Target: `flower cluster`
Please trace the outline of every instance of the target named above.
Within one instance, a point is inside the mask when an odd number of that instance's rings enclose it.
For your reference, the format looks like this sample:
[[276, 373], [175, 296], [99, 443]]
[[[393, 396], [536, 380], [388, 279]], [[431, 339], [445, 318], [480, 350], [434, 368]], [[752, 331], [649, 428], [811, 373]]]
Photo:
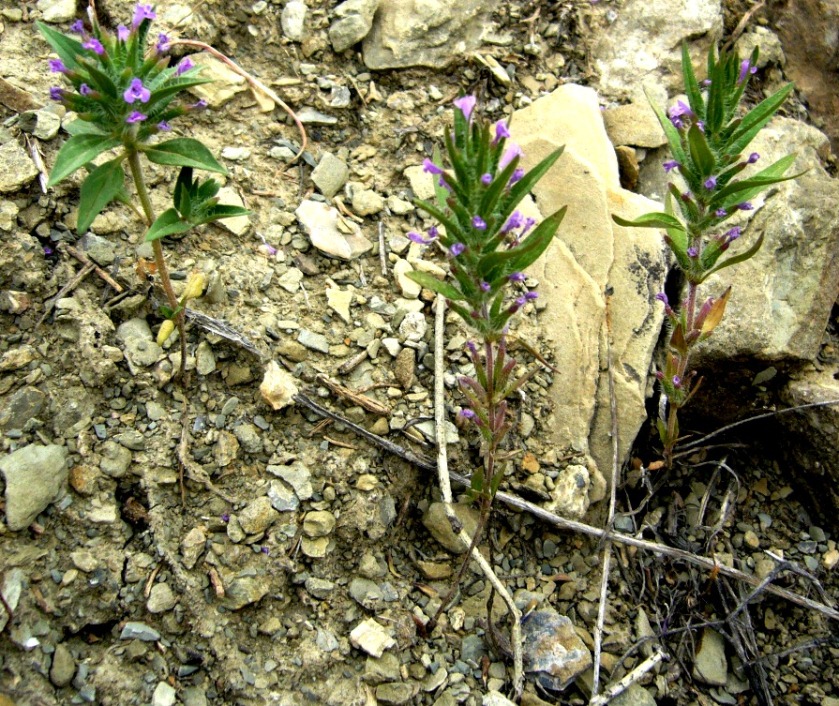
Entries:
[[547, 247], [564, 215], [564, 209], [546, 219], [537, 227], [534, 218], [525, 218], [516, 206], [561, 154], [561, 149], [557, 150], [528, 173], [519, 165], [523, 155], [521, 148], [511, 141], [508, 122], [501, 120], [491, 124], [478, 114], [476, 97], [468, 95], [454, 101], [454, 130], [446, 135], [446, 146], [450, 165], [448, 169], [431, 159], [424, 159], [423, 170], [437, 179], [437, 203], [417, 202], [418, 207], [433, 217], [445, 228], [431, 227], [426, 234], [411, 231], [407, 237], [413, 242], [426, 246], [436, 244], [446, 253], [453, 282], [443, 282], [426, 273], [415, 272], [408, 275], [424, 286], [448, 297], [451, 307], [471, 326], [490, 339], [498, 339], [512, 315], [538, 295], [534, 292], [518, 293], [509, 291], [511, 286], [519, 286], [525, 279], [521, 271], [536, 260]]
[[98, 127], [103, 133], [123, 141], [130, 135], [141, 141], [154, 133], [169, 130], [171, 120], [205, 105], [200, 102], [182, 106], [172, 106], [172, 100], [184, 89], [206, 81], [197, 77], [194, 63], [187, 57], [174, 67], [169, 66], [169, 59], [165, 54], [171, 41], [167, 35], [160, 33], [153, 47], [145, 49], [150, 26], [157, 16], [151, 4], [136, 4], [130, 27], [120, 24], [113, 35], [94, 22], [88, 31], [81, 19], [71, 25], [71, 32], [81, 38], [60, 34], [48, 26], [39, 23], [39, 28], [60, 58], [48, 60], [50, 71], [60, 74], [71, 87], [52, 86], [50, 96]]

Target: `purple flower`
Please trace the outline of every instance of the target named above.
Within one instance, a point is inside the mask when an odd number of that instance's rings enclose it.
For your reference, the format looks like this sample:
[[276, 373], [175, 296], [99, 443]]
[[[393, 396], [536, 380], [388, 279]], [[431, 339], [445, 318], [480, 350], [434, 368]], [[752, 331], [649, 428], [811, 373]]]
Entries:
[[428, 233], [429, 237], [433, 239], [437, 238], [439, 233], [437, 227], [435, 226], [431, 226], [428, 231]]
[[162, 121], [158, 123], [157, 127], [159, 131], [167, 132], [171, 130], [171, 126], [168, 122], [164, 121]]
[[502, 139], [509, 138], [511, 135], [508, 128], [507, 124], [503, 121], [499, 121], [495, 123], [495, 137], [492, 144], [495, 145]]
[[673, 386], [677, 389], [681, 387], [682, 382], [680, 376], [676, 375], [674, 375], [672, 379]]
[[667, 307], [669, 306], [669, 300], [665, 292], [660, 292], [655, 295], [655, 299], [661, 302]]
[[407, 238], [413, 242], [423, 245], [429, 245], [432, 241], [431, 239], [427, 239], [417, 232], [412, 231], [407, 234]]
[[703, 79], [705, 80], [701, 81], [701, 85], [704, 87], [707, 87], [713, 84], [711, 79]]
[[229, 513], [223, 513], [220, 518], [222, 522], [226, 523], [230, 521], [230, 517]]
[[454, 106], [460, 110], [466, 120], [468, 121], [475, 106], [477, 101], [475, 96], [471, 95], [466, 95], [453, 101]]
[[191, 108], [194, 109], [203, 109], [207, 108], [208, 104], [206, 100], [202, 99], [200, 99], [200, 100], [193, 104], [192, 104]]
[[757, 71], [757, 67], [752, 65], [751, 64], [749, 59], [746, 59], [741, 62], [739, 76], [737, 82], [738, 84], [742, 84], [747, 78], [749, 74], [754, 75]]
[[526, 218], [523, 226], [522, 231], [519, 237], [523, 237], [532, 227], [536, 223], [536, 219], [531, 217]]
[[138, 3], [135, 7], [132, 24], [134, 28], [138, 27], [144, 20], [155, 20], [156, 15], [151, 4], [146, 4]]
[[270, 553], [270, 548], [267, 546], [261, 546], [260, 550], [262, 554], [269, 555]]
[[147, 103], [150, 99], [150, 91], [143, 86], [142, 80], [138, 78], [134, 78], [131, 82], [129, 88], [125, 90], [123, 97], [126, 103], [133, 104], [136, 100], [140, 100], [143, 103]]
[[695, 123], [699, 131], [703, 133], [705, 132], [705, 125], [704, 121], [699, 120]]
[[666, 173], [668, 173], [675, 169], [679, 168], [681, 166], [679, 162], [675, 160], [667, 160], [662, 165]]
[[510, 216], [502, 229], [502, 233], [508, 233], [513, 230], [518, 228], [522, 226], [523, 221], [523, 217], [521, 213], [516, 209]]
[[475, 229], [480, 230], [485, 230], [487, 226], [486, 222], [479, 216], [475, 215], [472, 219], [472, 224]]
[[708, 190], [714, 190], [717, 186], [717, 181], [716, 177], [712, 176], [706, 179], [704, 183], [704, 187]]
[[718, 218], [723, 218], [727, 216], [728, 214], [727, 210], [724, 208], [720, 208], [715, 211], [715, 216]]
[[672, 124], [678, 129], [684, 126], [683, 117], [693, 117], [694, 114], [688, 105], [686, 105], [683, 101], [679, 100], [676, 104], [668, 109], [668, 116], [670, 119]]
[[512, 282], [521, 283], [525, 281], [526, 277], [525, 273], [519, 272], [515, 272], [508, 276], [508, 280]]
[[472, 341], [467, 341], [466, 345], [468, 350], [469, 350], [470, 354], [475, 355], [477, 355], [477, 348], [476, 344]]
[[184, 57], [179, 63], [177, 67], [175, 72], [175, 76], [180, 76], [194, 67], [194, 62], [188, 57]]
[[83, 96], [88, 96], [92, 94], [92, 90], [86, 83], [82, 83], [79, 87], [79, 93]]
[[423, 160], [423, 170], [424, 172], [436, 175], [443, 173], [443, 169], [437, 165], [430, 159], [427, 158]]
[[491, 184], [493, 178], [491, 173], [486, 173], [481, 176], [481, 183], [487, 186]]
[[728, 231], [725, 235], [725, 243], [729, 244], [741, 236], [741, 229], [739, 226], [735, 226]]
[[456, 242], [449, 248], [449, 252], [452, 257], [457, 257], [465, 251], [466, 247], [463, 243]]
[[538, 292], [534, 291], [528, 291], [524, 296], [525, 300], [530, 301], [534, 300], [538, 298]]
[[695, 258], [698, 256], [699, 252], [698, 253], [698, 248], [692, 246], [687, 249], [687, 255], [691, 258]]
[[140, 112], [135, 110], [133, 111], [126, 117], [125, 122], [131, 124], [139, 122], [146, 120], [148, 116]]
[[503, 170], [514, 158], [523, 156], [523, 152], [519, 146], [515, 144], [510, 144], [504, 152], [499, 162], [498, 167], [499, 169]]
[[105, 51], [103, 46], [99, 40], [93, 37], [89, 37], [84, 43], [83, 41], [82, 47], [85, 49], [94, 51], [98, 55], [103, 55]]
[[165, 33], [158, 33], [158, 40], [155, 46], [157, 53], [163, 53], [168, 50], [170, 39]]
[[479, 284], [480, 288], [483, 292], [487, 292], [491, 291], [491, 286], [488, 282], [484, 281], [483, 281]]
[[63, 73], [67, 72], [67, 69], [63, 62], [59, 59], [49, 59], [48, 63], [50, 71], [54, 73]]
[[516, 306], [516, 310], [526, 304], [528, 300], [525, 296], [521, 296], [517, 298], [516, 297], [515, 302]]
[[510, 178], [509, 183], [510, 186], [514, 184], [520, 180], [525, 174], [525, 170], [521, 167], [517, 167], [514, 171]]
[[62, 101], [64, 93], [64, 89], [57, 86], [52, 86], [49, 90], [50, 99], [56, 101]]
[[464, 419], [473, 420], [477, 417], [476, 413], [472, 409], [464, 408], [458, 414], [458, 416]]
[[124, 42], [128, 41], [130, 34], [130, 30], [124, 25], [120, 24], [117, 28], [117, 36], [119, 41]]
[[758, 161], [760, 157], [759, 153], [755, 152], [754, 152], [752, 153], [751, 153], [747, 161], [748, 164], [753, 164]]
[[44, 246], [43, 248], [43, 252], [45, 256], [49, 256], [53, 255], [54, 251], [53, 248], [52, 248], [48, 246]]
[[745, 210], [743, 211], [753, 210], [753, 205], [749, 202], [742, 202], [735, 207], [739, 210]]
[[74, 33], [81, 34], [84, 32], [84, 25], [82, 20], [78, 19], [72, 23], [70, 27], [70, 31]]

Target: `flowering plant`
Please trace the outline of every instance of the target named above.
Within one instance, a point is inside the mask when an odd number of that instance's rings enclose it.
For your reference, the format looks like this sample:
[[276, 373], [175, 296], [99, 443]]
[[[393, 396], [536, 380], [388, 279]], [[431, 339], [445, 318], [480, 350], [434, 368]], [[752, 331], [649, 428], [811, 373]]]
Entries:
[[507, 356], [506, 334], [509, 318], [538, 294], [534, 292], [513, 291], [526, 281], [522, 270], [537, 260], [548, 247], [567, 209], [563, 208], [537, 225], [534, 219], [525, 217], [515, 208], [562, 154], [560, 147], [527, 173], [519, 165], [523, 151], [509, 140], [508, 124], [500, 120], [493, 125], [476, 113], [476, 97], [468, 95], [454, 101], [454, 131], [444, 136], [450, 169], [427, 158], [423, 168], [437, 178], [437, 204], [416, 200], [416, 205], [436, 219], [442, 227], [433, 226], [426, 235], [410, 232], [409, 239], [426, 245], [437, 244], [447, 253], [451, 278], [445, 282], [425, 272], [410, 272], [409, 278], [445, 297], [454, 311], [480, 336], [482, 347], [470, 342], [467, 347], [476, 371], [476, 378], [462, 376], [458, 383], [469, 405], [459, 415], [476, 423], [485, 445], [484, 465], [472, 474], [472, 496], [480, 499], [484, 520], [504, 472], [498, 463], [500, 446], [510, 428], [506, 402], [531, 376], [511, 377], [517, 362]]
[[[720, 259], [733, 243], [742, 236], [742, 227], [734, 226], [724, 231], [722, 224], [738, 212], [753, 209], [750, 200], [770, 186], [799, 175], [784, 176], [796, 157], [790, 154], [752, 175], [738, 180], [739, 173], [761, 158], [755, 151], [744, 158], [743, 153], [754, 138], [779, 109], [794, 87], [788, 84], [740, 116], [740, 103], [752, 75], [756, 73], [757, 47], [748, 59], [741, 60], [736, 53], [709, 51], [706, 80], [700, 83], [694, 73], [687, 47], [682, 45], [682, 70], [688, 104], [680, 100], [665, 113], [653, 105], [666, 135], [672, 158], [662, 164], [666, 172], [680, 175], [683, 185], [669, 184], [665, 213], [650, 213], [631, 221], [612, 216], [622, 226], [665, 228], [665, 239], [686, 279], [688, 295], [680, 307], [672, 308], [665, 293], [656, 296], [663, 303], [671, 331], [664, 369], [656, 374], [662, 389], [662, 415], [657, 424], [668, 465], [679, 434], [677, 414], [697, 390], [701, 380], [694, 383], [695, 372], [688, 369], [690, 354], [696, 345], [709, 337], [721, 320], [730, 294], [730, 287], [717, 298], [709, 298], [700, 305], [697, 296], [698, 286], [715, 272], [751, 258], [762, 245], [762, 235], [745, 251]], [[674, 214], [673, 203], [678, 204], [679, 218]]]
[[[62, 75], [66, 85], [50, 88], [50, 97], [76, 113], [78, 118], [66, 126], [71, 136], [61, 147], [48, 182], [53, 186], [83, 167], [89, 171], [80, 188], [77, 233], [86, 232], [96, 216], [114, 200], [131, 203], [126, 190], [123, 164], [127, 162], [148, 229], [145, 240], [152, 242], [156, 265], [169, 304], [163, 315], [178, 322], [183, 343], [182, 308], [173, 291], [159, 240], [166, 235], [185, 232], [196, 225], [248, 213], [240, 207], [218, 204], [216, 181], [192, 182], [193, 167], [226, 175], [226, 170], [199, 140], [179, 137], [158, 142], [156, 135], [171, 131], [171, 121], [191, 111], [206, 107], [204, 100], [184, 106], [173, 101], [186, 89], [206, 82], [188, 56], [172, 67], [166, 53], [170, 39], [161, 33], [154, 44], [148, 47], [148, 35], [155, 13], [151, 4], [136, 4], [130, 28], [120, 24], [114, 35], [104, 30], [91, 11], [89, 31], [80, 19], [71, 26], [72, 37], [39, 22], [37, 27], [59, 57], [48, 61], [51, 72]], [[174, 207], [155, 218], [143, 174], [140, 155], [159, 165], [183, 167], [175, 189]], [[116, 156], [96, 166], [91, 161], [108, 150], [117, 150]]]

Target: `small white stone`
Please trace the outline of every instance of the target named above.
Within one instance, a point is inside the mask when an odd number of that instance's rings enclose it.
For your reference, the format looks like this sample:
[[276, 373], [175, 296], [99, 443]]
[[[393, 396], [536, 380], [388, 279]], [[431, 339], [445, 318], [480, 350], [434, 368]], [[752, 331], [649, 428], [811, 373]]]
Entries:
[[294, 377], [280, 367], [276, 361], [271, 361], [268, 365], [262, 382], [260, 386], [260, 392], [264, 400], [275, 410], [281, 409], [292, 403], [294, 397], [299, 391]]
[[418, 298], [421, 291], [421, 286], [416, 282], [410, 279], [407, 274], [414, 271], [410, 263], [406, 260], [399, 258], [394, 265], [393, 269], [394, 275], [399, 286], [403, 296], [410, 299], [414, 299]]
[[350, 634], [350, 641], [353, 646], [365, 652], [369, 655], [376, 658], [380, 658], [386, 649], [393, 647], [396, 643], [385, 628], [384, 628], [372, 618], [368, 619], [360, 623], [354, 628]]
[[166, 682], [160, 681], [154, 691], [152, 701], [152, 706], [174, 706], [176, 699], [176, 690]]

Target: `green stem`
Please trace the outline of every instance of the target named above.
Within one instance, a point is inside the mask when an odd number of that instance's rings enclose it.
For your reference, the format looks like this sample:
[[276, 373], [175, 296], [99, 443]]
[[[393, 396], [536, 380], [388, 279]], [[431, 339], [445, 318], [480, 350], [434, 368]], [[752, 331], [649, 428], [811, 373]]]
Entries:
[[[183, 310], [179, 310], [179, 305], [177, 297], [174, 291], [166, 264], [160, 239], [152, 241], [153, 252], [157, 269], [170, 309], [177, 312], [175, 316], [175, 322], [178, 328], [181, 350], [181, 357], [179, 377], [183, 377], [185, 369], [186, 357], [186, 346], [184, 316]], [[141, 205], [149, 227], [155, 220], [155, 216], [143, 174], [138, 150], [131, 147], [126, 148], [127, 159], [135, 186]]]

